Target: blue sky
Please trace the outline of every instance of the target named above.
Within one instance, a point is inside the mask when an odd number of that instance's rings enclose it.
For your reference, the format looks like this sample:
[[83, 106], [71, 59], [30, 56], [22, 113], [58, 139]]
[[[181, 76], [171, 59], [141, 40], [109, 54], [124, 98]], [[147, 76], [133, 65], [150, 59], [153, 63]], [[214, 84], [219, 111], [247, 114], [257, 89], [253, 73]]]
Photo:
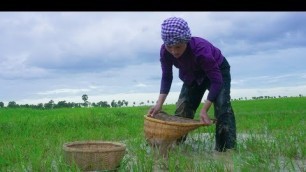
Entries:
[[[18, 104], [29, 104], [46, 103], [52, 100], [56, 102], [65, 100], [69, 102], [83, 102], [82, 95], [87, 94], [90, 102], [121, 100], [138, 103], [142, 101], [156, 101], [159, 93], [161, 74], [159, 58], [159, 49], [162, 42], [160, 34], [160, 26], [164, 19], [174, 16], [182, 17], [188, 22], [192, 35], [202, 37], [208, 40], [220, 49], [231, 65], [232, 79], [232, 98], [262, 96], [291, 96], [306, 95], [306, 21], [306, 12], [0, 12], [0, 100], [6, 104], [10, 101], [14, 101]], [[178, 97], [182, 82], [178, 79], [178, 71], [174, 67], [174, 80], [166, 102], [174, 103]]]

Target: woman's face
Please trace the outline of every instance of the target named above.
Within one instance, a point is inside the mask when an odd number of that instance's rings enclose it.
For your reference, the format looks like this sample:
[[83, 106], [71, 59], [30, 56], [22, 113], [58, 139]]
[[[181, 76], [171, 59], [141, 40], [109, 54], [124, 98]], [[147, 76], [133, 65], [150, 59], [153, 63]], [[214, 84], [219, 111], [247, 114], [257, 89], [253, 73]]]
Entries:
[[166, 50], [170, 53], [176, 58], [177, 58], [181, 57], [185, 50], [186, 50], [187, 44], [188, 43], [178, 43], [180, 44], [172, 45], [165, 45]]

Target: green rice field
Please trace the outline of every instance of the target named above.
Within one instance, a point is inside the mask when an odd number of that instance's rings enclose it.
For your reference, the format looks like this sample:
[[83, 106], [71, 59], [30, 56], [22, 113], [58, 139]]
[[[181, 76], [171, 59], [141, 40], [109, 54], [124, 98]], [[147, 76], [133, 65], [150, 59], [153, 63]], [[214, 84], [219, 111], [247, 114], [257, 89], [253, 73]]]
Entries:
[[[146, 142], [144, 135], [144, 116], [150, 107], [146, 106], [132, 107], [108, 108], [68, 108], [44, 110], [40, 110], [21, 108], [0, 108], [0, 171], [7, 172], [52, 172], [81, 171], [76, 165], [69, 165], [65, 162], [64, 153], [62, 148], [63, 144], [68, 142], [93, 140], [118, 142], [126, 144], [126, 152], [117, 171], [149, 172], [154, 171], [250, 171], [306, 171], [306, 125], [305, 121], [306, 115], [306, 97], [290, 97], [269, 99], [232, 101], [232, 105], [235, 113], [237, 129], [237, 150], [221, 153], [214, 151], [214, 138], [215, 126], [201, 127], [190, 132], [185, 143], [171, 149], [167, 158], [156, 156], [156, 152]], [[171, 114], [175, 111], [175, 105], [165, 105], [163, 110]], [[213, 107], [208, 114], [213, 118]], [[199, 113], [197, 113], [195, 119], [199, 119]]]

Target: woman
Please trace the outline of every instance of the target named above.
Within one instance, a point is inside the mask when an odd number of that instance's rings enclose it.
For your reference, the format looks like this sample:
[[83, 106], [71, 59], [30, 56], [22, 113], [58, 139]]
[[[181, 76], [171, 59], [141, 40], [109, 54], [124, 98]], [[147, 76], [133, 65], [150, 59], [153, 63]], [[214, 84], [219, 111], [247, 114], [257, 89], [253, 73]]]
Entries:
[[[236, 144], [236, 128], [234, 112], [233, 111], [230, 100], [230, 87], [231, 83], [230, 66], [228, 62], [219, 49], [211, 43], [203, 38], [191, 36], [191, 33], [188, 24], [184, 19], [176, 17], [165, 19], [161, 26], [161, 36], [164, 43], [161, 47], [160, 52], [160, 59], [162, 71], [162, 75], [160, 93], [157, 103], [148, 111], [148, 116], [153, 116], [161, 110], [163, 105], [170, 90], [173, 78], [173, 74], [172, 70], [173, 66], [179, 69], [179, 78], [184, 82], [177, 102], [177, 106], [175, 111], [175, 115], [193, 119], [196, 111], [200, 104], [206, 90], [210, 90], [200, 112], [200, 121], [210, 126], [212, 123], [208, 116], [208, 112], [212, 104], [214, 104], [214, 115], [217, 120], [216, 125], [215, 149], [220, 152], [235, 148]], [[186, 136], [178, 140], [183, 142], [186, 138]]]

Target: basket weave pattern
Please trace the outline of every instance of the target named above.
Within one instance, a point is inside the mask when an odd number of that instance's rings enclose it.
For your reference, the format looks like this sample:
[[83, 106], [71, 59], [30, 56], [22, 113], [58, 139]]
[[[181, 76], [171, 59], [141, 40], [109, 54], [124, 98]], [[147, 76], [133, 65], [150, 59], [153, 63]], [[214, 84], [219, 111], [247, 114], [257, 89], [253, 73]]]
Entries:
[[148, 117], [150, 116], [145, 115], [144, 126], [144, 131], [146, 139], [152, 144], [162, 144], [166, 142], [168, 143], [172, 142], [185, 135], [189, 132], [197, 128], [206, 125], [199, 121], [191, 119], [170, 115], [164, 112], [160, 112], [153, 117]]
[[65, 143], [63, 147], [66, 162], [71, 165], [75, 163], [80, 169], [84, 171], [115, 170], [119, 166], [122, 159], [125, 154], [126, 147], [124, 144], [115, 142], [97, 141], [86, 141], [82, 142], [81, 141], [77, 142]]

